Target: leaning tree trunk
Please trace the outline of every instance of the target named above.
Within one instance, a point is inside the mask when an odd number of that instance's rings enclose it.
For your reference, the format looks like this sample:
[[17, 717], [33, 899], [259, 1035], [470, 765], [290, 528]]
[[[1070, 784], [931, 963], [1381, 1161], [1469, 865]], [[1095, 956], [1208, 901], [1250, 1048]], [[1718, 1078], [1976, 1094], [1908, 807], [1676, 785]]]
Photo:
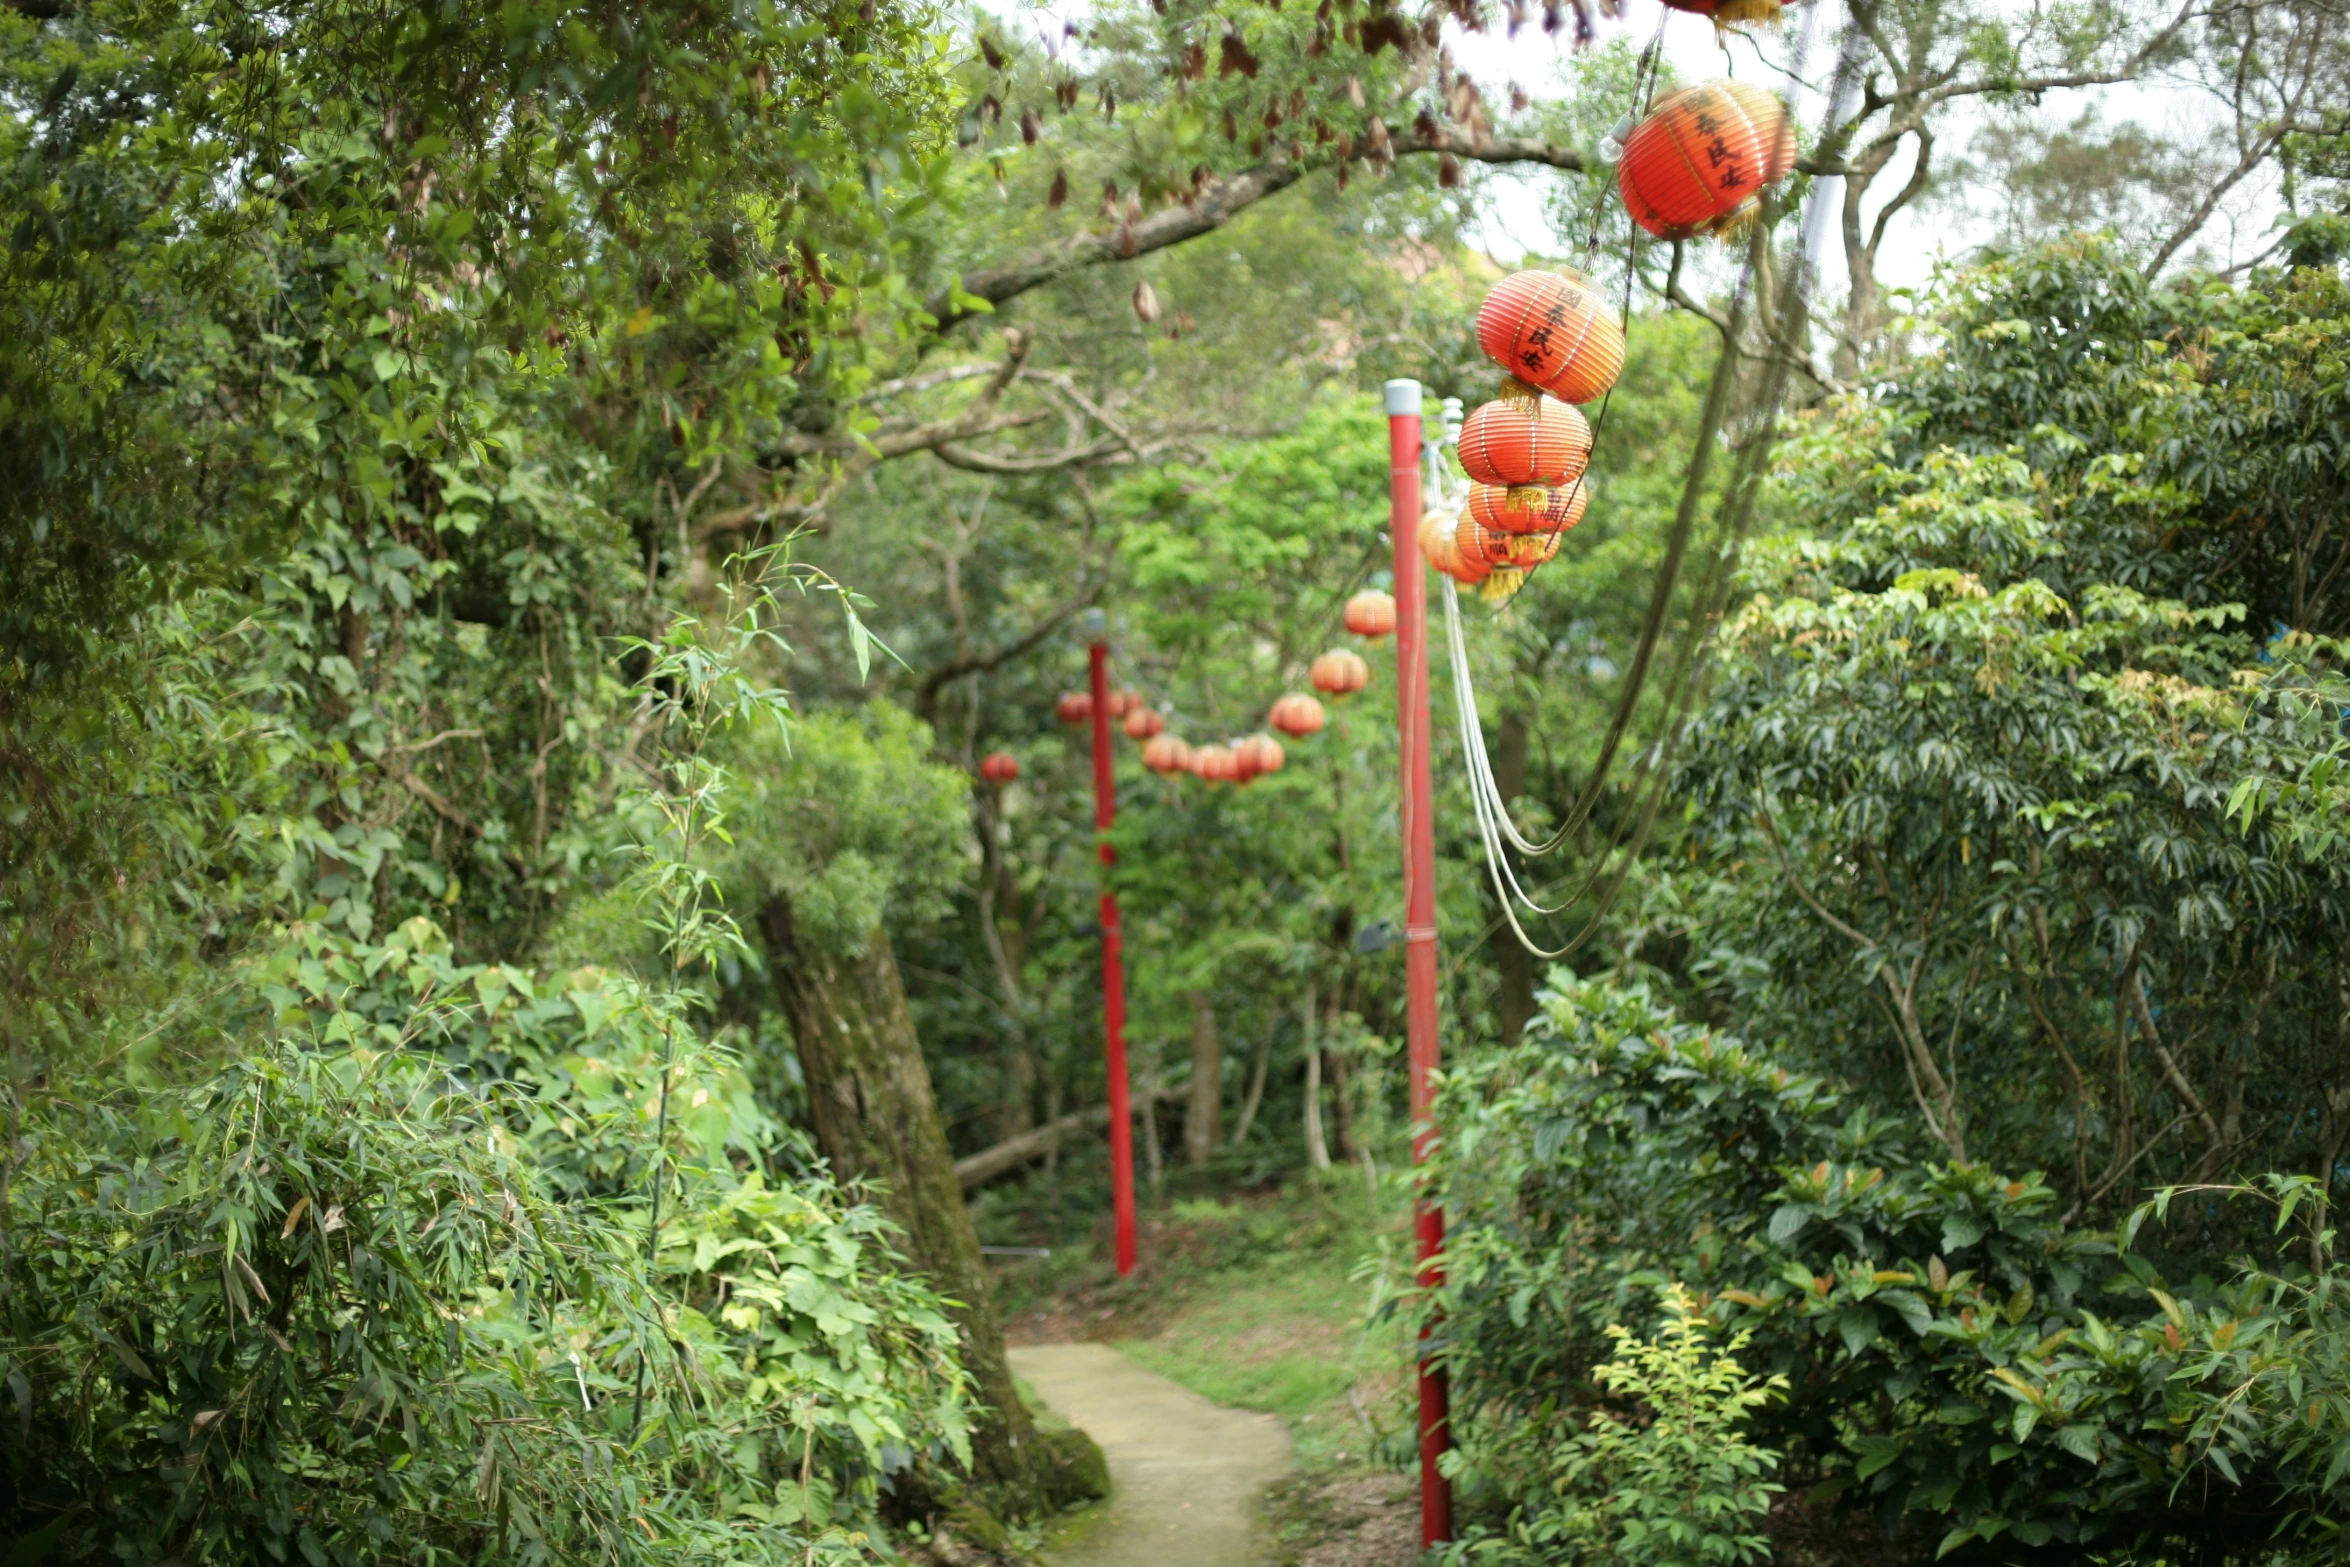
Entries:
[[1192, 1072], [1184, 1129], [1187, 1162], [1195, 1166], [1206, 1165], [1221, 1142], [1222, 1074], [1222, 1048], [1210, 997], [1195, 990], [1190, 997], [1192, 1012], [1191, 1055]]
[[[952, 1311], [961, 1330], [965, 1364], [988, 1411], [973, 1433], [974, 1475], [995, 1511], [1014, 1517], [1043, 1517], [1077, 1500], [1106, 1493], [1108, 1476], [1098, 1449], [1079, 1432], [1073, 1441], [1038, 1430], [1014, 1387], [979, 1245], [962, 1193], [887, 932], [877, 926], [861, 950], [844, 957], [798, 937], [787, 901], [777, 898], [760, 912], [770, 970], [792, 1024], [819, 1146], [840, 1179], [872, 1182], [880, 1208], [901, 1228], [904, 1255], [945, 1297], [964, 1303]], [[965, 1534], [979, 1533], [991, 1519], [962, 1518]]]

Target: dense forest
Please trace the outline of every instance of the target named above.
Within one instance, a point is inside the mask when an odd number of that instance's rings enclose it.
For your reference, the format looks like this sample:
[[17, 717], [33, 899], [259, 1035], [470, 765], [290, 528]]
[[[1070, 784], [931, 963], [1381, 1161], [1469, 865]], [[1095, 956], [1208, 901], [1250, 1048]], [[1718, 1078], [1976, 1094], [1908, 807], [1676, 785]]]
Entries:
[[[1450, 1371], [1457, 1563], [2320, 1563], [2350, 1551], [2350, 1273], [2338, 1250], [2350, 1085], [2350, 18], [2333, 0], [1706, 3], [1110, 0], [1069, 11], [823, 3], [0, 0], [0, 1552], [10, 1563], [1020, 1563], [1041, 1521], [1107, 1488], [1101, 1452], [1020, 1396], [983, 1244], [1107, 1245], [1100, 903], [1120, 898], [1145, 1194], [1409, 1190], [1394, 657], [1341, 622], [1350, 597], [1393, 587], [1383, 380], [1476, 406], [1505, 389], [1473, 330], [1480, 299], [1518, 266], [1575, 271], [1622, 309], [1629, 355], [1596, 420], [1586, 516], [1516, 593], [1433, 590], [1443, 1074], [1426, 1191], [1451, 1217], [1441, 1288], [1374, 1287]], [[1720, 74], [1784, 91], [1799, 142], [1790, 176], [1719, 237], [1653, 238], [1617, 198], [1626, 134], [1660, 91]], [[1341, 649], [1370, 677], [1245, 786], [1144, 766], [1145, 734], [1232, 745]], [[1131, 706], [1104, 871], [1086, 727], [1065, 721], [1097, 637]], [[1480, 755], [1517, 832], [1558, 852], [1492, 864], [1469, 778]], [[1498, 261], [1503, 214], [1544, 237]]]

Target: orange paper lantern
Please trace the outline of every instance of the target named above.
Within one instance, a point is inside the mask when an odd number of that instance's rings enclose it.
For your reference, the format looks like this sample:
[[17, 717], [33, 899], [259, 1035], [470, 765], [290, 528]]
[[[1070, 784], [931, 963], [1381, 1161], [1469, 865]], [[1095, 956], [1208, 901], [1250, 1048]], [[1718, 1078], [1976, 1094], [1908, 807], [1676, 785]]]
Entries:
[[1193, 755], [1192, 770], [1197, 777], [1209, 783], [1237, 781], [1238, 767], [1233, 751], [1227, 746], [1211, 744], [1197, 748]]
[[1145, 766], [1156, 773], [1166, 775], [1190, 770], [1194, 760], [1194, 750], [1189, 744], [1176, 736], [1161, 734], [1150, 739], [1143, 749], [1142, 759]]
[[1560, 533], [1524, 533], [1503, 531], [1489, 527], [1472, 517], [1462, 519], [1456, 532], [1456, 547], [1464, 560], [1482, 563], [1489, 571], [1528, 571], [1554, 557], [1559, 549], [1561, 537]]
[[1773, 93], [1751, 83], [1723, 80], [1682, 89], [1665, 97], [1625, 142], [1618, 183], [1630, 215], [1645, 231], [1670, 240], [1717, 232], [1737, 221], [1755, 205], [1761, 191], [1788, 174], [1796, 154], [1795, 132], [1784, 105]]
[[1070, 692], [1061, 696], [1056, 703], [1056, 714], [1061, 723], [1074, 725], [1088, 722], [1092, 713], [1092, 704], [1090, 694], [1082, 692]]
[[1315, 688], [1330, 695], [1342, 697], [1363, 689], [1369, 681], [1369, 666], [1359, 655], [1347, 650], [1335, 650], [1317, 657], [1310, 666], [1309, 677]]
[[1373, 589], [1357, 593], [1349, 599], [1344, 609], [1343, 618], [1346, 629], [1354, 634], [1376, 640], [1393, 632], [1396, 619], [1395, 601], [1388, 593]]
[[1662, 0], [1668, 8], [1713, 19], [1718, 27], [1745, 22], [1776, 23], [1783, 8], [1781, 0]]
[[1237, 781], [1245, 783], [1256, 777], [1279, 771], [1285, 763], [1285, 754], [1282, 747], [1269, 736], [1259, 734], [1247, 738], [1234, 745], [1233, 752], [1240, 776]]
[[1136, 705], [1124, 716], [1123, 725], [1126, 735], [1137, 740], [1148, 740], [1162, 732], [1167, 727], [1164, 717], [1144, 706]]
[[1488, 528], [1507, 533], [1556, 535], [1574, 527], [1582, 518], [1588, 506], [1589, 484], [1580, 482], [1560, 488], [1510, 488], [1492, 485], [1471, 485], [1467, 515]]
[[1511, 275], [1489, 292], [1477, 313], [1476, 330], [1480, 346], [1490, 359], [1511, 375], [1569, 404], [1594, 401], [1613, 386], [1625, 362], [1625, 338], [1615, 313], [1596, 291], [1557, 273], [1531, 269]]
[[1283, 695], [1273, 704], [1268, 716], [1271, 727], [1294, 738], [1318, 732], [1326, 723], [1326, 714], [1323, 705], [1313, 697], [1298, 693]]
[[1473, 585], [1482, 581], [1490, 568], [1480, 561], [1469, 561], [1456, 543], [1457, 519], [1450, 515], [1430, 514], [1423, 517], [1418, 537], [1421, 551], [1433, 569], [1462, 583]]
[[1018, 761], [1008, 753], [997, 751], [984, 756], [979, 764], [979, 775], [989, 783], [999, 786], [1018, 778], [1020, 770]]
[[1461, 429], [1457, 448], [1462, 466], [1472, 480], [1486, 484], [1510, 486], [1555, 485], [1575, 481], [1586, 471], [1594, 434], [1581, 413], [1568, 404], [1545, 395], [1530, 399], [1507, 397], [1486, 403], [1472, 412]]

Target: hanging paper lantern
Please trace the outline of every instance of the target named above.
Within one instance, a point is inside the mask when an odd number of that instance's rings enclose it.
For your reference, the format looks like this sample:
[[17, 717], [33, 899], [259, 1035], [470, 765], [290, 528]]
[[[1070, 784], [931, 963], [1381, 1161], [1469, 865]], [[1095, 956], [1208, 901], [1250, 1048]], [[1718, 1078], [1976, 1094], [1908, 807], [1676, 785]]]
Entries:
[[1557, 554], [1561, 539], [1560, 533], [1518, 533], [1491, 528], [1471, 516], [1461, 520], [1455, 535], [1456, 546], [1464, 560], [1481, 563], [1490, 571], [1512, 570], [1525, 571], [1547, 562]]
[[1449, 514], [1430, 514], [1423, 517], [1418, 537], [1421, 551], [1433, 569], [1460, 582], [1473, 585], [1482, 581], [1490, 568], [1482, 563], [1467, 560], [1456, 543], [1457, 519]]
[[1682, 89], [1667, 96], [1632, 132], [1623, 149], [1618, 182], [1629, 213], [1643, 229], [1665, 239], [1682, 239], [1721, 231], [1748, 214], [1763, 190], [1789, 173], [1796, 154], [1795, 132], [1783, 103], [1775, 95], [1751, 83], [1723, 80]]
[[1369, 666], [1359, 655], [1347, 650], [1334, 650], [1317, 657], [1310, 666], [1309, 679], [1317, 689], [1333, 696], [1342, 697], [1361, 690], [1368, 684]]
[[1783, 8], [1781, 0], [1662, 0], [1668, 8], [1712, 19], [1718, 27], [1746, 22], [1776, 23]]
[[1298, 693], [1283, 695], [1273, 704], [1268, 716], [1270, 727], [1293, 737], [1308, 736], [1324, 727], [1326, 715], [1323, 705], [1313, 697]]
[[1005, 752], [995, 751], [983, 757], [979, 765], [979, 774], [985, 781], [999, 787], [1018, 778], [1021, 769], [1016, 758]]
[[1508, 486], [1556, 485], [1575, 481], [1585, 472], [1594, 440], [1590, 426], [1577, 409], [1552, 397], [1538, 396], [1532, 399], [1506, 397], [1481, 405], [1469, 415], [1460, 432], [1457, 449], [1463, 467], [1473, 481]]
[[1143, 749], [1142, 758], [1144, 765], [1154, 772], [1165, 775], [1191, 770], [1194, 758], [1194, 750], [1187, 742], [1173, 735], [1159, 734], [1150, 739]]
[[1212, 744], [1197, 748], [1192, 758], [1192, 772], [1203, 781], [1211, 783], [1237, 781], [1238, 770], [1233, 751], [1227, 746]]
[[1468, 516], [1488, 528], [1505, 533], [1558, 535], [1580, 522], [1589, 504], [1589, 484], [1581, 482], [1558, 488], [1508, 487], [1479, 484], [1470, 487]]
[[1070, 692], [1061, 696], [1056, 704], [1056, 714], [1060, 722], [1073, 725], [1087, 722], [1092, 716], [1092, 704], [1090, 694], [1082, 692]]
[[1136, 705], [1124, 715], [1123, 726], [1127, 736], [1137, 740], [1147, 740], [1160, 734], [1166, 728], [1166, 721], [1163, 716], [1144, 706]]
[[1244, 783], [1256, 777], [1279, 771], [1285, 763], [1285, 753], [1280, 744], [1267, 735], [1258, 734], [1240, 741], [1232, 749], [1241, 774], [1239, 781]]
[[1118, 720], [1139, 709], [1145, 704], [1139, 694], [1130, 690], [1113, 690], [1106, 693], [1106, 713], [1111, 720]]
[[1395, 601], [1388, 593], [1374, 589], [1357, 593], [1347, 601], [1343, 617], [1346, 629], [1354, 634], [1376, 640], [1393, 632], [1396, 619]]
[[1613, 386], [1625, 362], [1625, 338], [1615, 313], [1595, 290], [1557, 273], [1529, 269], [1506, 278], [1485, 297], [1476, 317], [1477, 340], [1488, 357], [1512, 376], [1569, 404], [1595, 401]]

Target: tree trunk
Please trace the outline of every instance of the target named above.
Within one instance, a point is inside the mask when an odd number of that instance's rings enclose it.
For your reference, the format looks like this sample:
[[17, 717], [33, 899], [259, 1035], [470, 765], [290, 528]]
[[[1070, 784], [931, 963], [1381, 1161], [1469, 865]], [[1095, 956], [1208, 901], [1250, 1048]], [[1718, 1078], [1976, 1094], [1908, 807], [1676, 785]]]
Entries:
[[1206, 1165], [1220, 1143], [1222, 1050], [1211, 1002], [1205, 992], [1194, 991], [1190, 997], [1193, 1019], [1191, 1039], [1191, 1083], [1184, 1128], [1186, 1160], [1194, 1166]]
[[[903, 1232], [899, 1242], [908, 1261], [950, 1300], [961, 1333], [965, 1365], [988, 1412], [973, 1431], [974, 1476], [997, 1511], [1021, 1517], [1046, 1517], [1071, 1501], [1106, 1491], [1106, 1468], [1090, 1440], [1068, 1445], [1040, 1434], [1014, 1388], [976, 1234], [969, 1218], [888, 935], [877, 927], [861, 952], [841, 957], [797, 938], [788, 904], [777, 898], [760, 915], [771, 974], [792, 1023], [819, 1146], [840, 1179], [871, 1183], [880, 1208]], [[974, 1521], [966, 1519], [960, 1533], [970, 1538]]]
[[1305, 1065], [1303, 1132], [1306, 1156], [1310, 1168], [1317, 1171], [1329, 1169], [1330, 1161], [1321, 1120], [1322, 1059], [1317, 1034], [1316, 985], [1309, 976], [1302, 1010], [1303, 1042]]
[[1355, 1124], [1354, 1108], [1349, 1092], [1350, 1073], [1346, 1056], [1341, 1051], [1329, 1050], [1324, 1052], [1325, 1074], [1330, 1084], [1334, 1126], [1340, 1157], [1351, 1162], [1359, 1160], [1363, 1151]]
[[[1533, 959], [1505, 922], [1491, 938], [1499, 982], [1497, 1004], [1499, 1040], [1505, 1048], [1514, 1045], [1535, 1012]], [[1515, 708], [1504, 714], [1497, 733], [1493, 756], [1494, 781], [1505, 808], [1525, 791], [1529, 735], [1524, 715]]]

